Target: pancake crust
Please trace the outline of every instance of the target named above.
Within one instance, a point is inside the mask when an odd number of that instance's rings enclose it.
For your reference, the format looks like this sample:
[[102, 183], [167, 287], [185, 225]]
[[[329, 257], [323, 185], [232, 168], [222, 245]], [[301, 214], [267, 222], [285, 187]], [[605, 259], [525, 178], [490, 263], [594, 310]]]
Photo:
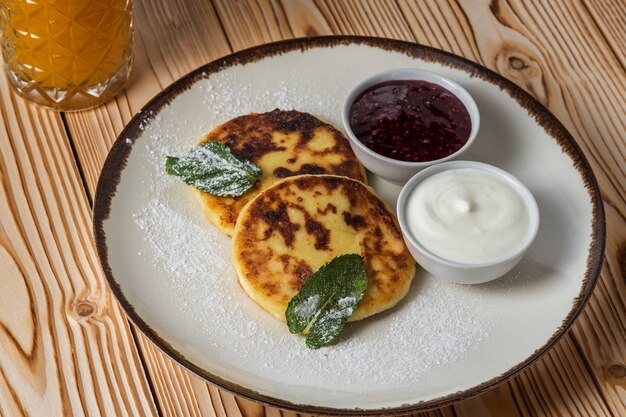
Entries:
[[304, 175], [284, 179], [261, 193], [242, 210], [233, 235], [233, 260], [241, 286], [256, 303], [279, 319], [285, 321], [285, 313], [288, 303], [309, 276], [321, 266], [340, 254], [357, 253], [363, 256], [369, 284], [366, 294], [349, 320], [359, 320], [392, 307], [406, 295], [415, 272], [415, 263], [405, 245], [395, 217], [381, 200], [364, 184], [345, 177], [322, 175]]
[[204, 137], [200, 143], [215, 140], [227, 145], [235, 156], [247, 159], [261, 167], [263, 173], [258, 184], [241, 197], [217, 197], [203, 192], [192, 187], [204, 210], [206, 217], [220, 230], [228, 235], [232, 235], [239, 213], [248, 201], [280, 179], [291, 176], [305, 174], [329, 174], [345, 176], [365, 182], [366, 178], [364, 170], [353, 153], [345, 136], [333, 126], [309, 114], [296, 111], [285, 111], [277, 109], [266, 113], [253, 113], [235, 118], [215, 128]]

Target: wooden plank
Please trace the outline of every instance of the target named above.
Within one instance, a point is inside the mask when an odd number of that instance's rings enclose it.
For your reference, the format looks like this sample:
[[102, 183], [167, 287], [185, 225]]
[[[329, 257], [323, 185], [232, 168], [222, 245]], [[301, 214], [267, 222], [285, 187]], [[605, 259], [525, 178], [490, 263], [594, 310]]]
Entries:
[[[399, 2], [400, 10], [409, 26], [414, 39], [418, 43], [436, 47], [465, 57], [481, 64], [485, 64], [481, 56], [477, 42], [474, 36], [474, 29], [458, 2], [430, 2], [417, 5], [410, 2]], [[487, 13], [485, 19], [491, 14]]]
[[578, 348], [586, 358], [603, 392], [614, 415], [626, 416], [626, 356], [625, 352], [626, 324], [626, 222], [624, 217], [611, 202], [605, 201], [605, 208], [608, 232], [604, 266], [600, 280], [587, 307], [575, 324], [572, 331]]
[[454, 405], [455, 417], [470, 417], [488, 415], [505, 415], [511, 417], [519, 417], [530, 414], [521, 410], [515, 400], [512, 394], [512, 389], [510, 384], [502, 384], [487, 392], [482, 394], [478, 397], [463, 401]]
[[156, 410], [127, 321], [112, 298], [99, 267], [91, 235], [90, 209], [69, 141], [59, 114], [32, 105], [14, 96], [4, 76], [0, 78], [0, 235], [0, 371], [0, 415], [13, 416], [81, 416], [85, 415], [156, 416]]
[[534, 365], [511, 382], [515, 400], [524, 411], [524, 415], [543, 416], [607, 416], [612, 414], [603, 398], [598, 392], [594, 378], [587, 370], [584, 359], [580, 356], [570, 333], [563, 338], [555, 348], [551, 350]]
[[598, 28], [604, 37], [605, 41], [611, 46], [612, 51], [620, 61], [623, 67], [626, 67], [626, 6], [623, 0], [582, 0], [582, 4], [588, 13], [593, 17]]

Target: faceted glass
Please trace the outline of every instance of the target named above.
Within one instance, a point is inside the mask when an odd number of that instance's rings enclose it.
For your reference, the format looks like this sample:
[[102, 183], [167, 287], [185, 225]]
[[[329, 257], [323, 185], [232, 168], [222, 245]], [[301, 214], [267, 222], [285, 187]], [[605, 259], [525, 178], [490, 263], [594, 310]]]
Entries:
[[77, 110], [96, 106], [111, 98], [122, 88], [130, 73], [133, 57], [132, 51], [133, 35], [132, 0], [1, 0], [0, 21], [2, 33], [1, 47], [6, 69], [10, 82], [22, 96], [39, 104], [61, 110]]

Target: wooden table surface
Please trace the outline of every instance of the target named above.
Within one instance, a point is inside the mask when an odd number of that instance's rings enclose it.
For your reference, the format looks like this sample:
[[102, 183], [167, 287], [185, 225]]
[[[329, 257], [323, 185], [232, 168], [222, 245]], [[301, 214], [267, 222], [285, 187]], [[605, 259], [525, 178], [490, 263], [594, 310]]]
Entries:
[[602, 190], [607, 220], [606, 256], [601, 276], [588, 305], [567, 334], [547, 354], [516, 377], [486, 393], [457, 404], [425, 413], [434, 416], [610, 416], [626, 416], [626, 5], [625, 0], [417, 0], [413, 1], [363, 0], [144, 0], [136, 2], [136, 65], [127, 89], [108, 104], [89, 111], [61, 114], [29, 104], [13, 94], [3, 76], [0, 85], [0, 416], [229, 416], [296, 415], [245, 401], [206, 383], [168, 359], [129, 323], [107, 287], [97, 259], [91, 232], [91, 204], [99, 172], [108, 151], [125, 124], [154, 95], [188, 71], [234, 51], [279, 39], [332, 34], [359, 34], [404, 39], [456, 53], [496, 71], [530, 92], [553, 112], [571, 132], [592, 165]]

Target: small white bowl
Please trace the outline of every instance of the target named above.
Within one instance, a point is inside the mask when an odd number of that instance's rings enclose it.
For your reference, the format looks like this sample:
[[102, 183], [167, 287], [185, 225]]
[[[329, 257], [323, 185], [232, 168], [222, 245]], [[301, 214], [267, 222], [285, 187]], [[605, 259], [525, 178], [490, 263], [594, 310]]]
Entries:
[[[411, 178], [402, 189], [397, 202], [397, 215], [404, 239], [410, 252], [417, 262], [426, 270], [434, 275], [455, 283], [470, 284], [478, 284], [493, 280], [509, 272], [522, 258], [528, 250], [537, 234], [539, 226], [539, 212], [536, 201], [530, 192], [521, 182], [508, 172], [488, 164], [471, 161], [451, 161], [431, 166], [421, 171]], [[449, 260], [435, 254], [424, 247], [410, 229], [407, 224], [406, 213], [407, 200], [413, 190], [426, 178], [444, 171], [467, 168], [483, 170], [495, 175], [506, 182], [519, 192], [529, 214], [529, 224], [525, 238], [514, 250], [505, 256], [488, 262], [478, 263], [465, 263]]]
[[[432, 72], [413, 68], [388, 70], [371, 76], [358, 84], [350, 90], [344, 102], [342, 110], [342, 120], [353, 151], [362, 164], [369, 170], [378, 176], [394, 183], [403, 184], [416, 173], [425, 168], [434, 164], [450, 160], [461, 155], [469, 148], [476, 138], [480, 124], [480, 118], [477, 105], [469, 93], [461, 86], [448, 78]], [[392, 80], [420, 80], [436, 84], [451, 92], [463, 103], [469, 113], [472, 126], [468, 140], [459, 150], [448, 156], [436, 160], [421, 162], [412, 162], [397, 160], [378, 154], [366, 146], [354, 135], [349, 122], [350, 109], [355, 99], [364, 91], [374, 85]]]

